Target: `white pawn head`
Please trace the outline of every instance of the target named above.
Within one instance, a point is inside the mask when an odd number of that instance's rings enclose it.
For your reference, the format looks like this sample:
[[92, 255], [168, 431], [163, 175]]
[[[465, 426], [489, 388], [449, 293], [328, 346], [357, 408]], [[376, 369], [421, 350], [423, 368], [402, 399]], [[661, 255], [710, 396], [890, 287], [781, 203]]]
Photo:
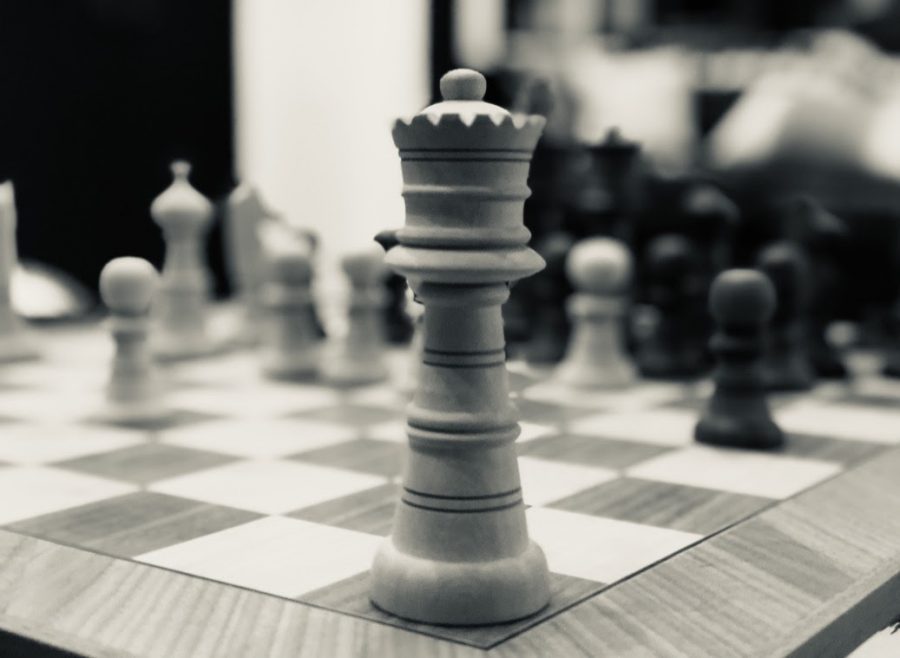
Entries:
[[355, 285], [373, 285], [385, 279], [390, 272], [384, 262], [384, 252], [381, 247], [373, 245], [371, 248], [345, 256], [342, 260], [341, 265], [351, 282]]
[[100, 291], [103, 302], [113, 314], [133, 316], [142, 315], [148, 311], [157, 287], [159, 276], [155, 268], [145, 259], [134, 257], [121, 257], [112, 260], [104, 267], [100, 275]]
[[574, 246], [567, 257], [566, 270], [569, 279], [576, 291], [599, 295], [611, 295], [623, 292], [629, 284], [632, 274], [632, 260], [629, 250], [622, 242], [609, 238], [596, 237], [583, 240]]

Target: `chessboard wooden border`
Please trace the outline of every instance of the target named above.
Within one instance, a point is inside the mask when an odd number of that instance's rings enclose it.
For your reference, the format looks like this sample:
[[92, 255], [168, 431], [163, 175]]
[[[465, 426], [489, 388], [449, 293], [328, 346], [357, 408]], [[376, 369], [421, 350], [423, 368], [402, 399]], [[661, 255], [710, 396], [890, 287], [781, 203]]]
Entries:
[[843, 656], [900, 615], [900, 448], [894, 448], [820, 485], [764, 511], [485, 651], [294, 601], [5, 531], [0, 531], [0, 629], [90, 657], [154, 656], [197, 658], [208, 656], [440, 656], [449, 658], [475, 656], [764, 656], [820, 657]]

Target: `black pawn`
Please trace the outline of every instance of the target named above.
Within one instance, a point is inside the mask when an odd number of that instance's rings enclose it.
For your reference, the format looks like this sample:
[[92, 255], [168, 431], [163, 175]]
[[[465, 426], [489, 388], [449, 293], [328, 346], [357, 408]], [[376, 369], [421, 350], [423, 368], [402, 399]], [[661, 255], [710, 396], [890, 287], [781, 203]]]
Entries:
[[546, 262], [546, 267], [543, 271], [523, 282], [530, 295], [531, 306], [527, 309], [530, 315], [532, 330], [530, 339], [525, 346], [525, 358], [530, 364], [547, 365], [558, 363], [563, 357], [569, 342], [570, 324], [566, 309], [566, 300], [573, 291], [566, 272], [566, 260], [575, 241], [567, 232], [556, 232], [536, 241], [533, 246]]
[[763, 362], [764, 382], [770, 391], [798, 391], [809, 390], [815, 383], [815, 374], [807, 347], [807, 317], [809, 309], [811, 283], [809, 262], [803, 250], [795, 243], [783, 241], [774, 243], [764, 248], [757, 258], [757, 267], [768, 276], [774, 286], [777, 298], [777, 305], [771, 324], [769, 341]]
[[638, 366], [642, 375], [647, 378], [680, 379], [699, 376], [708, 369], [705, 297], [707, 293], [703, 260], [695, 246], [684, 235], [664, 234], [653, 239], [647, 248], [644, 264], [648, 302], [655, 312], [655, 321], [648, 334], [639, 341], [637, 356]]
[[723, 272], [715, 280], [710, 290], [709, 307], [716, 324], [716, 332], [709, 343], [718, 363], [714, 376], [715, 390], [695, 429], [695, 437], [698, 442], [719, 446], [762, 449], [776, 448], [784, 444], [784, 434], [771, 418], [762, 377], [761, 363], [766, 325], [772, 316], [776, 306], [776, 292], [768, 278], [758, 271], [746, 269], [734, 269]]
[[795, 241], [800, 243], [805, 249], [810, 261], [812, 285], [807, 327], [809, 355], [815, 372], [820, 377], [835, 379], [846, 378], [849, 373], [838, 350], [827, 341], [826, 332], [828, 325], [835, 317], [837, 302], [841, 295], [841, 262], [848, 239], [848, 230], [844, 221], [829, 212], [813, 199], [803, 196], [791, 199], [787, 204], [785, 221]]
[[688, 189], [681, 201], [681, 226], [683, 231], [693, 239], [700, 248], [700, 255], [710, 283], [714, 276], [725, 269], [732, 260], [731, 248], [741, 215], [736, 204], [715, 186], [701, 183], [695, 185]]

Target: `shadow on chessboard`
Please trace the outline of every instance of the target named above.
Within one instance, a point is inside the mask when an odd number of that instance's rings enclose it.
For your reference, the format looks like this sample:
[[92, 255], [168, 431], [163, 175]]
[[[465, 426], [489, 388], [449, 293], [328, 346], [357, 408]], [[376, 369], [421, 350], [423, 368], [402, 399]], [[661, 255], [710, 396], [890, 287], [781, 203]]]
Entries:
[[79, 658], [77, 654], [63, 650], [29, 639], [21, 637], [7, 631], [0, 629], [0, 656], [7, 658]]

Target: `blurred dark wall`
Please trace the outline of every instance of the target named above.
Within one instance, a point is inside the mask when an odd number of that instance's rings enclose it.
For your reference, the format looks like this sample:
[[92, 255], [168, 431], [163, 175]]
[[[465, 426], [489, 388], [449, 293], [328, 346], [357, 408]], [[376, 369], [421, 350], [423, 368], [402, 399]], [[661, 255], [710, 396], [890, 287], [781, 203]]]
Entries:
[[[0, 179], [14, 179], [19, 213], [19, 246], [22, 256], [57, 265], [94, 288], [102, 265], [110, 258], [127, 254], [144, 256], [160, 266], [163, 248], [159, 230], [149, 217], [149, 203], [170, 181], [168, 163], [175, 158], [186, 158], [194, 165], [192, 180], [199, 190], [218, 201], [233, 185], [230, 0], [3, 0], [0, 6]], [[218, 247], [218, 231], [214, 231], [209, 250], [221, 285], [221, 251]]]

